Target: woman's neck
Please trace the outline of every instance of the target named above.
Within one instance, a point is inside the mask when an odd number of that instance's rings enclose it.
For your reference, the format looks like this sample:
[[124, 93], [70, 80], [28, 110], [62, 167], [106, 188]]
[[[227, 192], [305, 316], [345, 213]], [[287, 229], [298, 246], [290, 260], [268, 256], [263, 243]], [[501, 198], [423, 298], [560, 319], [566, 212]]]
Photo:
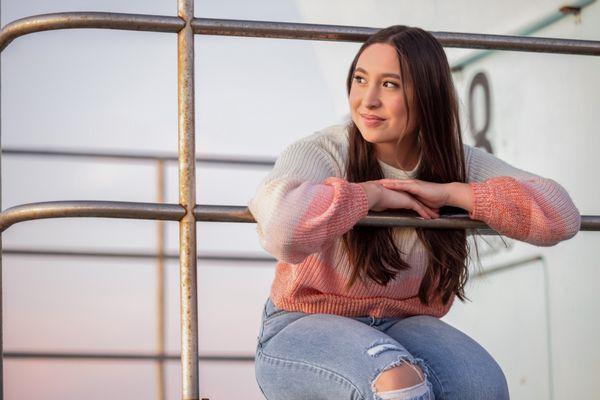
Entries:
[[377, 158], [383, 162], [395, 168], [410, 171], [414, 169], [418, 164], [420, 157], [420, 150], [417, 141], [417, 135], [411, 135], [403, 139], [399, 146], [395, 143], [383, 143], [375, 144], [375, 153]]

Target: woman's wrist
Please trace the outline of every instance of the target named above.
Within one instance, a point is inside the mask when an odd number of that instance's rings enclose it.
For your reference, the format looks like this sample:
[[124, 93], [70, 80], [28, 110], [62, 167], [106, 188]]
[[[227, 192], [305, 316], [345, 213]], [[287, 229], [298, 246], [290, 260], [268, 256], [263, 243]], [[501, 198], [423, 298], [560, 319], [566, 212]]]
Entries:
[[466, 210], [467, 212], [471, 212], [473, 208], [473, 191], [468, 183], [454, 182], [446, 184], [446, 188], [448, 195], [448, 199], [446, 205], [460, 208]]
[[381, 196], [381, 188], [378, 184], [371, 182], [361, 182], [357, 183], [362, 187], [366, 194], [368, 200], [369, 210], [373, 208], [379, 201]]

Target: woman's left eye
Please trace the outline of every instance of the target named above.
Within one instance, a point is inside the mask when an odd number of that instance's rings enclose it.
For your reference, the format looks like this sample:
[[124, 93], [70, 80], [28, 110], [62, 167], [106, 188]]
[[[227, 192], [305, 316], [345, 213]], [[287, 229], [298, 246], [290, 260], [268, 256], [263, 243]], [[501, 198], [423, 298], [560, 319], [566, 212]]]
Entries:
[[[389, 83], [393, 85], [393, 87], [399, 87], [399, 85], [393, 82], [389, 81], [385, 81], [384, 84], [385, 85], [387, 83]], [[389, 85], [388, 87], [390, 87]]]

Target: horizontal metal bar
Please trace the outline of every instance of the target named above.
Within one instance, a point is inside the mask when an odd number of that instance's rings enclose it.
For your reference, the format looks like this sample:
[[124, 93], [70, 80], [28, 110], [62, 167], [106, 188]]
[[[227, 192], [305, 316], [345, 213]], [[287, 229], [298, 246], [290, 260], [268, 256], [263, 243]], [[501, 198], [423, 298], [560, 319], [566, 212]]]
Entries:
[[[416, 214], [412, 214], [394, 211], [388, 211], [384, 212], [370, 212], [368, 216], [359, 221], [357, 225], [361, 226], [400, 227], [422, 227], [438, 229], [479, 229], [481, 234], [495, 234], [495, 232], [487, 227], [483, 222], [469, 219], [467, 215], [448, 215], [438, 219], [427, 220], [415, 217]], [[247, 207], [237, 206], [197, 205], [194, 210], [197, 221], [220, 222], [255, 222], [254, 218]]]
[[[146, 252], [99, 251], [77, 251], [55, 250], [44, 250], [29, 248], [3, 248], [2, 251], [3, 256], [9, 255], [18, 256], [28, 256], [55, 257], [82, 257], [101, 258], [124, 259], [133, 259], [156, 260], [158, 254]], [[196, 259], [204, 261], [231, 262], [269, 263], [277, 260], [270, 256], [248, 255], [232, 255], [213, 253], [199, 255]], [[180, 257], [175, 253], [162, 255], [167, 260], [178, 261]]]
[[[15, 223], [36, 219], [72, 217], [118, 218], [180, 221], [185, 211], [180, 205], [170, 204], [104, 201], [57, 201], [26, 204], [12, 207], [0, 213], [0, 233]], [[417, 214], [397, 211], [384, 211], [382, 212], [371, 212], [356, 224], [359, 226], [400, 227], [418, 227], [434, 229], [476, 229], [481, 235], [498, 234], [481, 221], [470, 219], [466, 214], [450, 215], [444, 215], [440, 218], [427, 220], [414, 216]], [[235, 222], [256, 223], [255, 219], [246, 206], [196, 205], [194, 209], [194, 216], [197, 221], [210, 222]], [[582, 216], [581, 230], [596, 231], [600, 230], [600, 216]]]
[[[195, 18], [191, 23], [196, 34], [230, 36], [295, 39], [356, 42], [363, 42], [380, 28], [298, 23], [200, 18]], [[446, 47], [486, 49], [585, 55], [600, 55], [600, 41], [577, 40], [500, 35], [445, 32], [429, 32]]]
[[185, 26], [185, 22], [177, 16], [165, 16], [134, 14], [99, 12], [65, 12], [30, 16], [14, 21], [4, 26], [0, 32], [0, 51], [4, 50], [8, 44], [18, 37], [32, 33], [51, 30], [85, 28], [110, 29], [140, 31], [167, 32], [177, 33]]
[[581, 216], [581, 226], [580, 230], [583, 231], [600, 231], [600, 216], [596, 215], [591, 215], [587, 216]]
[[[7, 148], [2, 150], [2, 155], [31, 156], [63, 157], [76, 158], [94, 158], [106, 160], [154, 162], [159, 161], [174, 162], [178, 161], [177, 155], [172, 155], [152, 153], [121, 153], [107, 152], [85, 151], [59, 150], [25, 149], [21, 148]], [[272, 167], [275, 162], [275, 158], [259, 157], [237, 156], [213, 155], [201, 155], [195, 158], [197, 163], [221, 164], [232, 164], [249, 166]]]
[[[80, 353], [58, 352], [27, 352], [7, 351], [3, 353], [4, 358], [21, 359], [58, 359], [67, 360], [71, 359], [80, 360], [84, 359], [93, 360], [130, 361], [180, 361], [180, 355], [174, 354], [167, 354], [163, 355], [155, 354], [114, 353]], [[244, 362], [249, 362], [254, 361], [254, 356], [250, 355], [199, 355], [198, 359], [204, 361]]]
[[12, 207], [0, 213], [0, 233], [15, 223], [31, 220], [51, 218], [93, 217], [98, 218], [120, 218], [179, 221], [186, 211], [180, 205], [170, 204], [105, 201], [56, 201], [25, 204]]
[[[465, 214], [442, 215], [441, 218], [426, 220], [419, 217], [415, 217], [415, 214], [395, 211], [385, 211], [375, 213], [369, 212], [368, 216], [357, 223], [357, 225], [370, 226], [385, 226], [418, 227], [436, 229], [476, 229], [480, 235], [500, 235], [490, 228], [481, 221], [471, 219]], [[580, 231], [600, 231], [600, 216], [593, 215], [591, 216], [581, 216], [581, 220]]]
[[[10, 23], [0, 30], [0, 52], [12, 41], [19, 36], [35, 32], [60, 29], [89, 28], [168, 32], [177, 32], [185, 26], [184, 21], [177, 17], [148, 15], [92, 12], [74, 12], [39, 15], [28, 17]], [[363, 42], [379, 28], [317, 24], [293, 23], [262, 21], [251, 21], [224, 19], [196, 18], [191, 22], [195, 34], [230, 36], [275, 38], [356, 42]], [[469, 48], [585, 55], [600, 55], [600, 41], [579, 40], [483, 34], [444, 32], [430, 32], [446, 47]]]
[[439, 229], [477, 229], [480, 234], [497, 234], [484, 223], [480, 221], [470, 219], [466, 214], [442, 215], [440, 218], [427, 220], [417, 216], [413, 213], [393, 211], [384, 211], [380, 212], [369, 212], [368, 216], [357, 223], [358, 226], [362, 226], [395, 227], [399, 226], [406, 227], [417, 227]]
[[[381, 212], [369, 212], [367, 217], [360, 220], [356, 225], [361, 226], [400, 227], [418, 227], [434, 229], [476, 229], [478, 233], [483, 235], [492, 234], [497, 235], [499, 234], [487, 226], [484, 222], [470, 219], [468, 215], [464, 214], [457, 214], [443, 215], [439, 218], [426, 220], [415, 216], [418, 214], [400, 211], [383, 211]], [[241, 206], [197, 205], [194, 210], [197, 221], [220, 222], [256, 222], [247, 207]], [[582, 216], [581, 230], [594, 231], [600, 230], [600, 216]]]
[[197, 221], [210, 222], [245, 222], [249, 223], [256, 222], [253, 216], [246, 206], [234, 206], [212, 205], [196, 205], [194, 208], [194, 215]]

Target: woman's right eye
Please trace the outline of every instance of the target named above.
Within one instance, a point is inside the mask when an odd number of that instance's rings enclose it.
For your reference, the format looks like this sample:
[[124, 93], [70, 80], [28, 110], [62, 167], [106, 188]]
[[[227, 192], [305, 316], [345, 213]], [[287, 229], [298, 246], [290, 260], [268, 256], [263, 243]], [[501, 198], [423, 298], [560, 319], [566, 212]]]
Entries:
[[356, 76], [356, 74], [353, 79], [359, 83], [361, 83], [360, 80], [364, 78], [360, 76]]

